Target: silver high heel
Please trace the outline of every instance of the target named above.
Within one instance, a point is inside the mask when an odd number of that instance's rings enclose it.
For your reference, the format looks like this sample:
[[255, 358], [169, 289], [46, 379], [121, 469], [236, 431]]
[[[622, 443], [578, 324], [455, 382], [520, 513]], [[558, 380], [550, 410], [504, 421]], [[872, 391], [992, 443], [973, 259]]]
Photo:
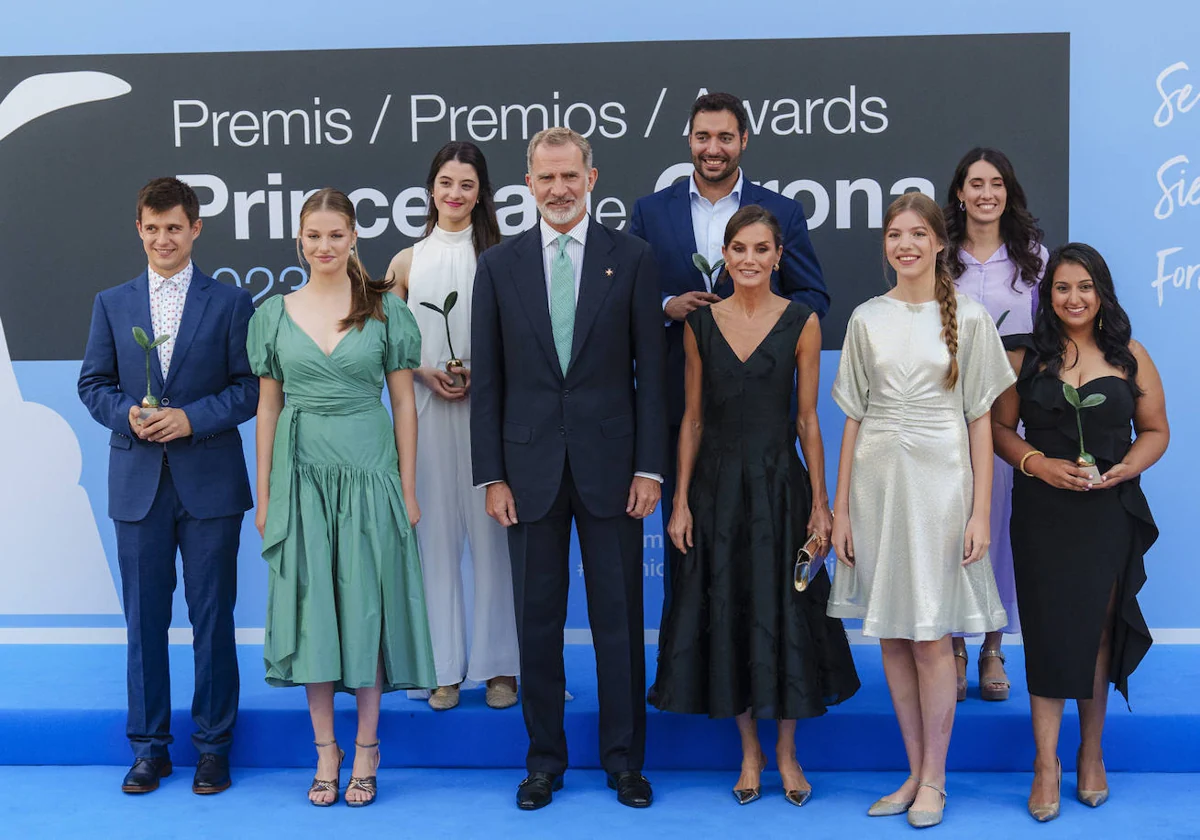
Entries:
[[[899, 801], [882, 798], [876, 801], [868, 810], [867, 814], [871, 817], [881, 817], [898, 815], [907, 812], [915, 800], [915, 797], [906, 801]], [[909, 775], [905, 781], [917, 780], [915, 776]]]
[[942, 798], [942, 808], [936, 811], [915, 810], [910, 807], [907, 813], [908, 824], [915, 828], [925, 828], [935, 826], [941, 823], [943, 819], [946, 800], [946, 791], [930, 783], [921, 782], [917, 788], [925, 787], [929, 788], [940, 794]]

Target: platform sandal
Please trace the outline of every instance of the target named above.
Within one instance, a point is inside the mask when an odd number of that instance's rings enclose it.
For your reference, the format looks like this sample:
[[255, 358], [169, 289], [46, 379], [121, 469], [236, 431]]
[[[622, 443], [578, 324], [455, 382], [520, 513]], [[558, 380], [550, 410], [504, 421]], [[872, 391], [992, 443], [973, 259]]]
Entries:
[[[340, 773], [345, 754], [339, 747], [339, 756], [337, 776], [334, 780], [324, 780], [314, 776], [312, 783], [308, 791], [309, 794], [316, 792], [333, 793], [333, 798], [328, 801], [317, 801], [310, 798], [309, 800], [312, 805], [318, 807], [330, 807], [339, 800]], [[337, 741], [334, 739], [327, 742], [318, 742], [314, 741], [314, 745], [319, 748], [331, 746], [337, 746]]]
[[1009, 699], [1010, 693], [1010, 684], [1005, 673], [1005, 679], [992, 679], [985, 681], [983, 677], [983, 668], [985, 660], [993, 658], [999, 659], [1003, 670], [1006, 658], [1001, 649], [990, 650], [985, 647], [981, 647], [977, 664], [979, 673], [980, 687], [980, 693], [983, 700], [990, 701], [1004, 701]]
[[[367, 777], [356, 777], [352, 776], [347, 787], [347, 794], [352, 790], [359, 790], [367, 794], [369, 798], [362, 800], [352, 800], [347, 796], [346, 803], [350, 807], [364, 807], [374, 803], [377, 797], [377, 778], [375, 774]], [[379, 740], [372, 744], [363, 744], [355, 740], [355, 746], [361, 749], [376, 749], [376, 757], [375, 766], [377, 771], [380, 763]]]

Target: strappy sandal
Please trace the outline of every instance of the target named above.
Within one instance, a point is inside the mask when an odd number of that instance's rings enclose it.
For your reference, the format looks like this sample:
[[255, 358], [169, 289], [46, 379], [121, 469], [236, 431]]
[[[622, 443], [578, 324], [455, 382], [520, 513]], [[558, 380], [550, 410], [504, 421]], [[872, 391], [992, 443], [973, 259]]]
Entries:
[[[364, 807], [374, 803], [377, 797], [377, 778], [375, 774], [367, 777], [356, 777], [352, 776], [347, 787], [347, 794], [352, 790], [359, 790], [367, 794], [369, 798], [362, 800], [352, 800], [347, 796], [346, 803], [350, 807]], [[372, 744], [363, 744], [355, 740], [355, 746], [360, 749], [376, 749], [376, 771], [380, 762], [380, 755], [378, 750], [379, 740]]]
[[[310, 798], [309, 800], [312, 805], [318, 807], [330, 807], [339, 800], [340, 773], [345, 754], [339, 747], [339, 756], [337, 777], [333, 780], [324, 780], [314, 776], [312, 783], [308, 791], [309, 795], [314, 792], [333, 793], [333, 798], [328, 801], [317, 801]], [[314, 741], [314, 745], [319, 748], [338, 745], [335, 739], [328, 742], [318, 742]]]
[[985, 647], [981, 647], [977, 664], [979, 673], [981, 696], [983, 700], [992, 701], [1003, 701], [1009, 699], [1010, 693], [1010, 684], [1005, 673], [1004, 679], [992, 679], [985, 681], [983, 677], [983, 671], [984, 661], [991, 658], [995, 658], [1000, 660], [1002, 671], [1007, 658], [1000, 649], [990, 650]]
[[965, 675], [965, 671], [966, 667], [969, 662], [965, 648], [954, 652], [954, 657], [962, 659], [964, 663], [964, 676], [958, 677], [956, 667], [956, 702], [961, 702], [965, 701], [967, 692], [967, 681]]

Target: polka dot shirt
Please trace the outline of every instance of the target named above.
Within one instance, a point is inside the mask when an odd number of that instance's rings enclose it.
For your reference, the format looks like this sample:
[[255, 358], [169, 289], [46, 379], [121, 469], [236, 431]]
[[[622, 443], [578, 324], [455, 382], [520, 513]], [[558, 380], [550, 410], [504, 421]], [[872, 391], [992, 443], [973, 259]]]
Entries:
[[165, 278], [148, 268], [150, 306], [153, 337], [167, 334], [171, 337], [157, 348], [163, 378], [166, 379], [168, 372], [187, 294], [193, 274], [193, 266], [190, 260], [186, 267], [170, 278]]

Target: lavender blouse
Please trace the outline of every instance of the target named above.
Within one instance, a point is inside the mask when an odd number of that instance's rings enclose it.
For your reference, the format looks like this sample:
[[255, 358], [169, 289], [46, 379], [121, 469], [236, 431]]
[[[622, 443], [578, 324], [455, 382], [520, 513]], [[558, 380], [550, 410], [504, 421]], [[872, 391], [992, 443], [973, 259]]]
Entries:
[[[955, 281], [957, 289], [983, 305], [995, 321], [1007, 310], [1009, 314], [999, 328], [1001, 335], [1032, 333], [1035, 288], [1018, 279], [1014, 291], [1012, 280], [1018, 269], [1009, 257], [1006, 245], [1002, 245], [986, 262], [982, 263], [964, 249], [960, 249], [960, 257], [964, 266], [964, 273]], [[1039, 252], [1044, 266], [1048, 258], [1048, 250], [1043, 246], [1039, 246]]]

